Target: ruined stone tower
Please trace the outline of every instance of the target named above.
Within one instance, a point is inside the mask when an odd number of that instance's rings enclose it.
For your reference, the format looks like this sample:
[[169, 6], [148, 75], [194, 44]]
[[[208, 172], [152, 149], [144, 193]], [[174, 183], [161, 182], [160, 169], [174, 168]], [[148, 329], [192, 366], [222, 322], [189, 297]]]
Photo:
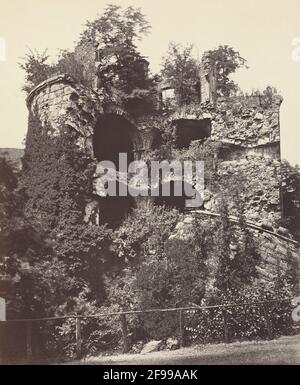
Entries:
[[[172, 106], [173, 91], [171, 86], [162, 83], [157, 87], [157, 91], [153, 121], [149, 125], [149, 113], [146, 120], [144, 112], [133, 115], [113, 101], [104, 104], [100, 92], [84, 87], [67, 74], [61, 74], [46, 80], [33, 89], [27, 99], [28, 108], [40, 118], [42, 124], [50, 124], [53, 128], [51, 135], [59, 136], [62, 124], [76, 132], [77, 143], [92, 159], [116, 161], [117, 153], [126, 152], [129, 160], [143, 159], [160, 141], [158, 125], [165, 119], [176, 127], [178, 147], [186, 148], [194, 140], [204, 141], [209, 138], [220, 145], [217, 157], [217, 171], [220, 176], [244, 174], [246, 191], [242, 197], [248, 222], [260, 241], [264, 265], [260, 267], [262, 276], [267, 276], [275, 269], [278, 258], [282, 261], [283, 266], [287, 267], [289, 258], [297, 259], [297, 244], [286, 230], [279, 227], [278, 223], [281, 217], [280, 170], [280, 120], [279, 115], [282, 99], [279, 95], [266, 92], [262, 94], [224, 98], [217, 97], [215, 72], [208, 66], [204, 56], [199, 69], [200, 95], [198, 103], [182, 107]], [[136, 203], [129, 199], [99, 199], [97, 192], [97, 171], [92, 182], [94, 186], [94, 199], [88, 198], [86, 204], [86, 214], [83, 220], [98, 223], [108, 220], [110, 215], [115, 215], [120, 218]], [[196, 211], [200, 215], [216, 215], [216, 196], [206, 188], [203, 207]], [[191, 214], [187, 212], [185, 221], [176, 229], [179, 237], [193, 222], [188, 218]], [[145, 77], [148, 77], [148, 64], [145, 60], [140, 63], [145, 69]], [[101, 87], [95, 79], [96, 88]], [[165, 108], [168, 103], [167, 114]]]

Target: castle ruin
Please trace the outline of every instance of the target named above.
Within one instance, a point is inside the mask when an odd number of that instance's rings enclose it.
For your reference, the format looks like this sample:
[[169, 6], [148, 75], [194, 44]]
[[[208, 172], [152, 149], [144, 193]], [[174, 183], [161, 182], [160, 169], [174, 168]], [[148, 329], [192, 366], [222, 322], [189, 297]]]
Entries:
[[[158, 84], [154, 102], [153, 119], [149, 125], [149, 113], [145, 115], [143, 105], [133, 98], [131, 102], [135, 107], [134, 114], [130, 108], [125, 108], [114, 101], [103, 101], [99, 79], [95, 78], [95, 90], [83, 86], [67, 74], [60, 74], [46, 80], [33, 89], [27, 97], [27, 107], [32, 113], [37, 114], [43, 125], [50, 124], [54, 129], [49, 135], [59, 136], [62, 125], [76, 132], [77, 143], [94, 161], [109, 160], [117, 162], [118, 153], [127, 152], [128, 161], [146, 158], [148, 153], [158, 146], [161, 140], [158, 124], [165, 120], [176, 128], [176, 144], [178, 148], [188, 148], [192, 141], [204, 142], [208, 139], [220, 145], [216, 160], [216, 172], [222, 177], [244, 174], [245, 191], [242, 197], [248, 224], [259, 240], [263, 263], [259, 268], [262, 277], [270, 278], [275, 271], [279, 258], [283, 268], [288, 268], [289, 260], [298, 261], [298, 245], [287, 230], [278, 225], [282, 214], [280, 164], [280, 106], [282, 102], [281, 96], [270, 93], [236, 96], [226, 98], [217, 96], [215, 71], [209, 67], [204, 56], [199, 66], [199, 99], [197, 103], [180, 107], [173, 104], [174, 91], [171, 86], [162, 82]], [[96, 169], [93, 182], [94, 196], [86, 198], [86, 212], [83, 220], [99, 224], [111, 220], [121, 219], [136, 204], [135, 200], [128, 197], [100, 198], [97, 192], [97, 175]], [[206, 187], [203, 206], [195, 211], [200, 216], [219, 215], [216, 211], [216, 196]], [[189, 226], [193, 226], [192, 213], [185, 211], [185, 219], [176, 227], [176, 236], [183, 236]], [[148, 76], [148, 63], [145, 59], [136, 64], [143, 68], [145, 80]], [[95, 66], [99, 65], [99, 59], [96, 51]]]

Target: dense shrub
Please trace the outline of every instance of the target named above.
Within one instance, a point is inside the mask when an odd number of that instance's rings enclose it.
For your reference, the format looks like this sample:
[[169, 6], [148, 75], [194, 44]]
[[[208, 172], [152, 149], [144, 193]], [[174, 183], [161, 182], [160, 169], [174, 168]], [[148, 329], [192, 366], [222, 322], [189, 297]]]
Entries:
[[[292, 287], [288, 285], [283, 286], [280, 290], [270, 284], [263, 284], [257, 282], [254, 284], [240, 289], [223, 291], [217, 298], [202, 299], [201, 305], [206, 306], [236, 304], [240, 306], [210, 308], [210, 309], [191, 311], [187, 312], [185, 319], [186, 331], [186, 339], [189, 343], [194, 342], [206, 343], [230, 341], [246, 339], [264, 339], [273, 338], [280, 335], [294, 333], [296, 329], [291, 316], [292, 310], [291, 301]], [[227, 331], [225, 333], [225, 318]]]
[[[215, 160], [220, 146], [210, 140], [192, 142], [188, 149], [176, 150], [176, 128], [167, 118], [167, 111], [155, 114], [158, 78], [148, 79], [147, 63], [137, 50], [135, 43], [149, 28], [142, 12], [131, 7], [123, 10], [118, 6], [111, 5], [106, 8], [103, 15], [87, 25], [74, 52], [62, 51], [57, 64], [49, 65], [47, 54], [29, 53], [22, 67], [26, 72], [25, 91], [30, 92], [37, 84], [56, 73], [67, 72], [86, 87], [96, 87], [105, 107], [114, 103], [125, 108], [146, 129], [157, 128], [157, 135], [145, 161], [156, 159], [202, 160], [206, 162], [205, 173], [206, 187], [218, 193], [220, 218], [201, 222], [196, 217], [192, 229], [184, 226], [182, 238], [173, 234], [176, 225], [182, 218], [177, 210], [137, 202], [137, 206], [114, 232], [105, 226], [98, 226], [84, 223], [86, 203], [92, 195], [92, 182], [95, 164], [85, 149], [77, 146], [77, 135], [70, 127], [62, 125], [56, 133], [50, 124], [41, 124], [37, 112], [30, 112], [22, 175], [18, 192], [16, 177], [8, 164], [0, 158], [0, 213], [2, 217], [0, 240], [4, 246], [1, 252], [0, 267], [13, 278], [13, 293], [9, 305], [13, 317], [35, 317], [74, 314], [84, 316], [105, 313], [106, 317], [99, 319], [82, 318], [83, 349], [86, 354], [95, 354], [105, 350], [120, 350], [121, 342], [120, 318], [108, 314], [128, 310], [175, 308], [189, 306], [239, 304], [237, 307], [215, 308], [184, 313], [184, 323], [187, 340], [205, 342], [224, 341], [224, 309], [226, 309], [227, 339], [232, 340], [246, 338], [264, 338], [294, 331], [288, 302], [272, 302], [267, 306], [243, 304], [273, 299], [284, 300], [292, 294], [293, 279], [281, 276], [280, 267], [274, 284], [258, 281], [256, 266], [261, 262], [256, 243], [247, 228], [240, 197], [243, 187], [239, 180], [219, 179]], [[199, 108], [199, 64], [192, 56], [192, 46], [184, 47], [172, 44], [164, 61], [162, 73], [174, 88], [177, 102], [187, 113]], [[73, 356], [75, 352], [75, 326], [74, 317], [57, 322], [36, 326], [34, 336], [38, 353]], [[167, 313], [151, 313], [127, 316], [127, 326], [131, 343], [152, 338], [159, 339], [178, 335], [178, 311]], [[206, 54], [207, 63], [216, 67], [217, 78], [217, 91], [220, 96], [229, 96], [238, 89], [228, 76], [246, 63], [239, 53], [227, 46], [222, 46]], [[286, 187], [284, 197], [291, 209], [299, 208], [297, 197], [298, 169], [290, 170], [288, 165], [283, 169], [286, 173]], [[298, 219], [288, 214], [287, 223], [295, 230]], [[233, 207], [239, 222], [233, 225], [228, 217]], [[272, 102], [273, 92], [269, 89], [263, 97], [268, 104]]]

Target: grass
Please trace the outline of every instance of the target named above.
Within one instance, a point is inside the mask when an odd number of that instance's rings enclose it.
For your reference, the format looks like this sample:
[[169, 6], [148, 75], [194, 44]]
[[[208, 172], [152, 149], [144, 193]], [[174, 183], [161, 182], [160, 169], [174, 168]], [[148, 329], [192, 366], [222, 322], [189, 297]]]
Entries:
[[90, 365], [177, 365], [235, 365], [247, 364], [266, 365], [300, 364], [300, 335], [283, 337], [269, 341], [252, 341], [236, 342], [228, 344], [216, 344], [202, 345], [179, 349], [174, 351], [163, 351], [155, 352], [143, 355], [139, 354], [126, 354], [115, 356], [90, 357], [78, 362], [73, 362], [73, 364]]

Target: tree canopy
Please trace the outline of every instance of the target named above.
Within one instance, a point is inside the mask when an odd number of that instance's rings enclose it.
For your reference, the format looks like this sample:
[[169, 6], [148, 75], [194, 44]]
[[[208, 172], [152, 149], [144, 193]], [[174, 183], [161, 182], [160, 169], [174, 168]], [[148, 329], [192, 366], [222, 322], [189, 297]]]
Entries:
[[163, 59], [162, 68], [162, 77], [169, 85], [175, 89], [175, 95], [179, 105], [184, 105], [199, 100], [199, 65], [196, 59], [193, 58], [192, 52], [194, 48], [192, 44], [185, 46], [172, 42], [169, 46], [167, 54]]
[[[149, 32], [150, 26], [140, 9], [132, 7], [123, 8], [115, 5], [108, 5], [101, 16], [91, 22], [87, 22], [86, 27], [82, 33], [74, 51], [62, 50], [57, 62], [49, 65], [49, 56], [46, 51], [41, 53], [30, 50], [19, 66], [26, 72], [24, 89], [27, 93], [38, 84], [53, 74], [66, 72], [80, 82], [86, 86], [94, 87], [96, 75], [99, 79], [98, 83], [101, 87], [106, 86], [106, 91], [110, 92], [113, 86], [129, 94], [135, 88], [145, 88], [142, 66], [137, 63], [143, 58], [137, 50], [136, 43]], [[95, 69], [95, 58], [99, 66]]]
[[[169, 46], [167, 54], [163, 59], [162, 68], [162, 77], [169, 85], [175, 89], [175, 95], [179, 105], [186, 105], [200, 100], [200, 82], [199, 78], [200, 64], [199, 60], [192, 55], [195, 48], [192, 44], [185, 45], [180, 45], [173, 42]], [[216, 87], [217, 95], [226, 97], [236, 93], [238, 86], [230, 77], [237, 69], [246, 66], [246, 60], [242, 58], [239, 52], [226, 45], [220, 46], [216, 49], [205, 52], [203, 56], [205, 63], [209, 68], [214, 69], [216, 77]]]
[[234, 50], [233, 48], [226, 45], [221, 45], [216, 49], [207, 51], [205, 54], [210, 66], [215, 68], [215, 72], [217, 77], [217, 92], [219, 96], [229, 96], [237, 91], [238, 87], [236, 83], [231, 79], [230, 80], [230, 75], [236, 72], [236, 70], [242, 67], [246, 67], [246, 59], [243, 58], [238, 51]]

